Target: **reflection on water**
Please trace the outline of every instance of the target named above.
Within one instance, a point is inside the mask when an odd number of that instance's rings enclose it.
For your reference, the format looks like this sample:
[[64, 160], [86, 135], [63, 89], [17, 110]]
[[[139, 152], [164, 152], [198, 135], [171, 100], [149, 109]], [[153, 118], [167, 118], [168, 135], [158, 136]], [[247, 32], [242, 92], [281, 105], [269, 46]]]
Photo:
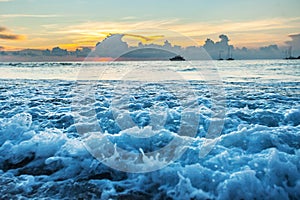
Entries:
[[[209, 76], [214, 76], [219, 75], [225, 81], [232, 81], [236, 82], [247, 81], [270, 80], [270, 79], [295, 81], [299, 80], [300, 72], [300, 60], [248, 60], [246, 61], [233, 61], [229, 62], [225, 61], [200, 61], [180, 62], [158, 61], [132, 62], [86, 62], [80, 63], [76, 62], [64, 63], [0, 63], [0, 78], [3, 79], [35, 79], [33, 80], [44, 79], [77, 80], [77, 79], [96, 80], [117, 80], [124, 79], [124, 77], [133, 78], [135, 74], [142, 70], [146, 77], [148, 72], [158, 69], [163, 77], [164, 71], [171, 71], [188, 80], [210, 80]], [[175, 77], [167, 77], [171, 79]], [[80, 72], [80, 78], [78, 75]]]

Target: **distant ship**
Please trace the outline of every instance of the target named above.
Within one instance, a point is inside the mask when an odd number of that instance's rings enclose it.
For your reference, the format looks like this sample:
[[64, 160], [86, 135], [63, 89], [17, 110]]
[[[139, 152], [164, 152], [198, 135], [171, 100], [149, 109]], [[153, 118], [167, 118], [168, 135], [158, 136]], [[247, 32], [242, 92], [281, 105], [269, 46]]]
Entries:
[[171, 61], [185, 61], [185, 60], [182, 56], [178, 55], [169, 59]]
[[287, 57], [284, 59], [289, 60], [300, 59], [300, 56], [296, 57]]

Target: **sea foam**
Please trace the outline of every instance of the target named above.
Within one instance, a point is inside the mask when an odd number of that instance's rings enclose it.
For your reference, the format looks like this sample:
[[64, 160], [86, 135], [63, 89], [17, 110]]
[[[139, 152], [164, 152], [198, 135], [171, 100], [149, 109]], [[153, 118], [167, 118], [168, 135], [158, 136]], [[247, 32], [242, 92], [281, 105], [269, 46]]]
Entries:
[[[126, 107], [111, 106], [114, 88], [119, 81], [99, 81], [97, 85], [95, 99], [90, 105], [72, 110], [72, 102], [75, 95], [71, 92], [76, 82], [65, 80], [9, 80], [1, 79], [0, 98], [0, 190], [1, 198], [64, 198], [123, 199], [300, 199], [300, 109], [299, 82], [283, 82], [284, 87], [276, 87], [277, 82], [262, 82], [223, 82], [226, 93], [226, 114], [221, 135], [215, 138], [205, 138], [211, 122], [221, 120], [212, 116], [212, 101], [207, 93], [207, 88], [203, 81], [195, 81], [191, 83], [196, 91], [199, 109], [194, 111], [200, 119], [195, 137], [178, 135], [183, 108], [177, 98], [154, 86], [151, 91], [137, 93], [134, 98], [122, 103]], [[120, 155], [118, 148], [142, 155], [140, 162], [158, 165], [165, 161], [160, 155], [148, 158], [147, 153], [163, 148], [175, 139], [187, 141], [178, 150], [185, 150], [182, 155], [162, 169], [146, 173], [129, 173], [110, 168], [92, 156], [84, 142], [86, 138], [78, 133], [78, 128], [90, 130], [94, 124], [87, 118], [93, 111], [103, 133], [115, 146], [107, 150], [112, 162], [118, 160]], [[201, 156], [203, 145], [213, 142], [214, 146], [205, 156]], [[134, 127], [122, 123], [127, 118], [132, 120]], [[150, 108], [154, 105], [160, 107], [153, 113]], [[150, 121], [164, 119], [162, 124]], [[95, 143], [96, 147], [103, 144]]]

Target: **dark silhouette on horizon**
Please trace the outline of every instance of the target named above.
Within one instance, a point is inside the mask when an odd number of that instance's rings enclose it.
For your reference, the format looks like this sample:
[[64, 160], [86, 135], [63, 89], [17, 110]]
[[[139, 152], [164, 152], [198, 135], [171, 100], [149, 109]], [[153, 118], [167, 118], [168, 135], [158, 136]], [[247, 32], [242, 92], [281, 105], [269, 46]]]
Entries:
[[295, 58], [292, 54], [293, 50], [292, 52], [292, 46], [290, 46], [288, 50], [286, 52], [286, 58], [284, 59], [291, 60], [300, 59], [300, 56], [296, 57]]
[[169, 59], [171, 61], [185, 61], [185, 58], [181, 57], [183, 56], [178, 55]]
[[[299, 59], [300, 56], [294, 58], [293, 54], [300, 55], [300, 34], [290, 35], [291, 41], [286, 42], [287, 46], [279, 47], [275, 44], [261, 47], [257, 49], [239, 48], [229, 44], [230, 41], [227, 35], [223, 34], [219, 35], [219, 41], [216, 42], [209, 38], [208, 37], [203, 46], [192, 46], [184, 47], [176, 45], [173, 45], [166, 39], [163, 45], [153, 44], [145, 44], [139, 42], [138, 46], [130, 46], [127, 42], [123, 41], [124, 34], [111, 34], [100, 42], [98, 42], [94, 48], [88, 47], [83, 47], [79, 48], [74, 51], [69, 51], [56, 46], [52, 50], [46, 49], [47, 50], [27, 49], [16, 51], [5, 51], [5, 47], [0, 47], [0, 61], [5, 61], [5, 58], [10, 59], [21, 57], [33, 60], [51, 60], [68, 58], [70, 61], [75, 60], [82, 60], [86, 57], [105, 57], [118, 58], [127, 53], [136, 50], [134, 54], [127, 54], [132, 57], [125, 59], [140, 60], [169, 60], [171, 54], [168, 55], [159, 50], [168, 51], [173, 54], [182, 56], [188, 60], [196, 60], [207, 59], [207, 56], [201, 56], [207, 53], [212, 59], [217, 60], [251, 59]], [[146, 48], [150, 49], [146, 54], [146, 51], [137, 51], [137, 50]], [[227, 51], [227, 57], [223, 59], [222, 53]]]

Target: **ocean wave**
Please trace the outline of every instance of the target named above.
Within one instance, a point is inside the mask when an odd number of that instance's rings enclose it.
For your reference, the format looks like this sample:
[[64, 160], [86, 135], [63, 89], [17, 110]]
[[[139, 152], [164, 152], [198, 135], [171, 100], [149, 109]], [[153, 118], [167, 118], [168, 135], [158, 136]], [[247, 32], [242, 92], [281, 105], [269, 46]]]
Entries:
[[[1, 85], [0, 104], [0, 193], [3, 198], [55, 198], [130, 199], [300, 199], [300, 173], [300, 120], [299, 95], [296, 90], [287, 90], [300, 83], [286, 84], [286, 88], [278, 88], [256, 83], [256, 88], [250, 83], [225, 82], [227, 108], [222, 134], [216, 138], [214, 148], [204, 157], [199, 156], [203, 145], [212, 140], [205, 137], [211, 124], [214, 120], [212, 113], [212, 101], [203, 82], [193, 82], [197, 96], [199, 123], [195, 137], [187, 137], [176, 134], [180, 128], [182, 106], [177, 97], [153, 84], [148, 91], [137, 92], [121, 106], [112, 106], [112, 99], [116, 97], [114, 91], [117, 81], [100, 81], [95, 87], [95, 101], [74, 110], [71, 105], [75, 95], [72, 91], [76, 84], [72, 81], [26, 80], [0, 80]], [[146, 173], [127, 173], [110, 168], [94, 158], [86, 148], [83, 137], [77, 132], [78, 128], [86, 128], [90, 131], [93, 124], [89, 120], [90, 112], [94, 112], [101, 128], [107, 138], [119, 148], [140, 154], [143, 149], [142, 159], [150, 163], [158, 162], [156, 158], [145, 157], [145, 153], [161, 149], [175, 139], [189, 141], [179, 148], [186, 149], [181, 157], [162, 169]], [[126, 127], [120, 123], [127, 117], [135, 123], [137, 127]], [[162, 126], [151, 127], [151, 120], [164, 119]], [[156, 117], [151, 114], [151, 108], [160, 108], [156, 110]], [[119, 153], [113, 149], [112, 157]], [[120, 117], [118, 122], [115, 115]]]

